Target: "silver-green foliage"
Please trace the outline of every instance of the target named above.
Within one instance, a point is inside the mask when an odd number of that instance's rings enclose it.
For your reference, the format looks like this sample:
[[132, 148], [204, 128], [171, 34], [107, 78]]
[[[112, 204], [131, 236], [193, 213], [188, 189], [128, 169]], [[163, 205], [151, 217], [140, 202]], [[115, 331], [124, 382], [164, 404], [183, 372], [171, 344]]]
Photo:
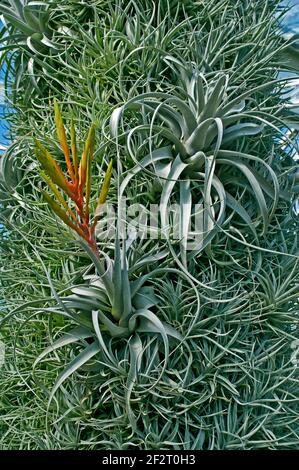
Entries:
[[[164, 92], [149, 92], [132, 98], [121, 107], [114, 110], [110, 123], [112, 136], [120, 139], [119, 133], [124, 129], [126, 148], [135, 166], [126, 176], [121, 186], [121, 194], [124, 194], [126, 187], [132, 178], [150, 167], [163, 188], [160, 200], [162, 229], [167, 230], [167, 208], [177, 181], [179, 185], [179, 201], [182, 209], [181, 250], [182, 259], [186, 265], [186, 243], [191, 219], [192, 201], [203, 205], [203, 239], [193, 251], [190, 256], [196, 256], [210, 243], [216, 230], [233, 218], [226, 218], [226, 206], [230, 207], [251, 229], [252, 233], [257, 237], [256, 229], [262, 221], [262, 234], [266, 233], [268, 226], [277, 206], [280, 190], [277, 176], [269, 164], [269, 157], [265, 160], [257, 155], [246, 153], [246, 141], [253, 142], [248, 137], [258, 135], [262, 138], [267, 126], [276, 129], [276, 115], [273, 119], [265, 102], [262, 106], [254, 104], [256, 93], [274, 85], [277, 81], [271, 81], [255, 87], [250, 87], [238, 96], [233, 86], [229, 86], [230, 74], [214, 74], [207, 79], [197, 70], [192, 70], [192, 64], [183, 64], [173, 57], [166, 57], [165, 61], [176, 65], [179, 69], [181, 86], [178, 90], [185, 98]], [[241, 201], [245, 194], [252, 193], [258, 210], [258, 216], [254, 222]], [[126, 110], [131, 110], [137, 117], [137, 125], [131, 128], [125, 125], [120, 126], [122, 117]], [[239, 176], [232, 194], [225, 186], [227, 182], [227, 174], [233, 175], [236, 171]], [[192, 187], [202, 192], [202, 197], [192, 198]], [[143, 152], [145, 147], [151, 152], [138, 161], [138, 155]], [[265, 194], [270, 198], [271, 206], [267, 204]], [[239, 195], [240, 184], [244, 191]], [[139, 132], [140, 138], [133, 139]]]
[[[11, 234], [3, 233], [0, 246], [2, 263], [1, 293], [6, 302], [2, 327], [10, 360], [2, 371], [0, 441], [1, 448], [160, 449], [219, 449], [298, 448], [298, 373], [292, 358], [291, 342], [297, 338], [298, 308], [298, 244], [295, 221], [289, 215], [288, 176], [294, 165], [277, 139], [285, 111], [280, 92], [283, 83], [276, 82], [277, 52], [283, 49], [273, 11], [277, 1], [246, 1], [156, 2], [150, 8], [147, 1], [91, 1], [89, 5], [69, 0], [49, 3], [52, 21], [75, 32], [67, 54], [44, 54], [43, 92], [33, 96], [30, 106], [22, 94], [15, 96], [18, 111], [12, 118], [13, 128], [18, 138], [9, 151], [9, 159], [1, 164], [1, 197], [6, 210], [1, 216]], [[111, 201], [117, 202], [117, 176], [121, 192], [148, 208], [149, 202], [197, 199], [204, 202], [209, 233], [203, 248], [187, 258], [184, 246], [160, 241], [131, 240], [126, 247], [98, 241], [103, 264], [90, 258], [42, 202], [30, 137], [32, 133], [48, 143], [57, 157], [61, 157], [54, 137], [54, 126], [48, 93], [57, 97], [65, 113], [74, 117], [84, 136], [91, 120], [103, 124], [94, 158], [98, 175], [118, 153], [118, 171], [111, 188]], [[32, 83], [21, 68], [15, 75], [22, 90]], [[121, 108], [113, 114], [112, 122], [123, 123], [111, 137], [107, 124], [114, 109]], [[64, 47], [64, 34], [56, 40]], [[114, 307], [117, 320], [110, 313]]]

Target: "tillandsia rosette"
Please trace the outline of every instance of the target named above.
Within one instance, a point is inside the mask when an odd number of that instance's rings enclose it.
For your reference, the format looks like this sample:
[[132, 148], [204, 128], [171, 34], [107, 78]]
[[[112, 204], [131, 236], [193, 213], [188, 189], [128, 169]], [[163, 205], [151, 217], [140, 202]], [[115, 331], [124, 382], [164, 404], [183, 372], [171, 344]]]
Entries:
[[[181, 262], [187, 267], [187, 260], [208, 249], [216, 233], [225, 230], [235, 213], [250, 230], [257, 244], [259, 234], [264, 236], [278, 204], [279, 196], [288, 201], [291, 194], [280, 189], [277, 175], [268, 161], [250, 152], [250, 138], [256, 136], [261, 139], [267, 127], [278, 130], [275, 118], [267, 111], [267, 103], [263, 106], [255, 106], [255, 97], [257, 93], [279, 83], [279, 80], [272, 80], [238, 93], [235, 87], [230, 87], [230, 74], [218, 73], [205, 75], [196, 70], [189, 64], [183, 64], [176, 58], [167, 56], [164, 61], [169, 64], [177, 75], [180, 86], [177, 94], [158, 92], [148, 92], [132, 98], [123, 105], [113, 111], [110, 122], [112, 136], [125, 146], [135, 166], [128, 172], [121, 185], [121, 194], [124, 194], [127, 186], [133, 177], [143, 172], [153, 175], [160, 181], [162, 188], [160, 200], [161, 216], [161, 229], [167, 234], [169, 230], [169, 223], [167, 215], [168, 207], [178, 184], [179, 188], [178, 200], [181, 210], [180, 220]], [[187, 254], [187, 243], [192, 217], [192, 207], [196, 203], [202, 203], [202, 216], [201, 239], [191, 252]], [[246, 197], [254, 197], [258, 213], [254, 215], [247, 211]], [[138, 123], [133, 127], [127, 126], [125, 117], [127, 110], [134, 114]], [[138, 158], [146, 146], [149, 151], [148, 155]]]
[[55, 25], [50, 19], [51, 7], [51, 2], [31, 0], [2, 0], [0, 6], [0, 15], [3, 15], [4, 23], [0, 32], [0, 49], [1, 53], [0, 60], [1, 65], [6, 62], [5, 78], [7, 83], [10, 83], [12, 70], [19, 77], [25, 74], [31, 79], [25, 88], [21, 80], [16, 80], [13, 84], [14, 100], [18, 99], [17, 95], [22, 92], [23, 98], [28, 98], [34, 94], [42, 95], [45, 90], [45, 84], [44, 77], [47, 76], [53, 79], [55, 68], [54, 58], [64, 53], [66, 42], [72, 41], [74, 35], [69, 28]]

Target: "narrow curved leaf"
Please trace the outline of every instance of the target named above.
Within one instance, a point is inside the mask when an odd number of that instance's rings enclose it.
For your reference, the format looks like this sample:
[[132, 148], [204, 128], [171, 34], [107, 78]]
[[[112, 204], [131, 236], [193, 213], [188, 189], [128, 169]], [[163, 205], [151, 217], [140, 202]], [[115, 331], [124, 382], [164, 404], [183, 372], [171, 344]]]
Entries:
[[38, 363], [47, 355], [52, 352], [64, 346], [75, 343], [82, 339], [86, 339], [87, 338], [92, 337], [92, 331], [86, 328], [82, 327], [77, 327], [72, 330], [66, 333], [49, 346], [38, 356], [33, 365], [34, 369]]
[[101, 351], [101, 347], [98, 342], [99, 341], [95, 341], [90, 344], [77, 356], [71, 361], [61, 374], [60, 373], [53, 388], [51, 391], [49, 399], [49, 403], [51, 402], [56, 392], [61, 386], [65, 380], [84, 365], [97, 354]]

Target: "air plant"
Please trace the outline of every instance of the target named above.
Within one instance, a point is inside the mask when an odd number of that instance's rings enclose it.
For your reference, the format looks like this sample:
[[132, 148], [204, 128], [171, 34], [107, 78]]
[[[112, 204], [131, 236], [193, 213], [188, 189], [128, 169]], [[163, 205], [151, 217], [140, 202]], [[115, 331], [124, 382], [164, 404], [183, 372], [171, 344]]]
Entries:
[[[136, 276], [139, 270], [154, 264], [166, 257], [167, 253], [162, 252], [151, 255], [143, 256], [136, 265], [128, 268], [125, 247], [121, 251], [118, 238], [116, 238], [114, 260], [106, 255], [107, 269], [103, 274], [103, 266], [98, 258], [86, 243], [82, 245], [90, 256], [99, 275], [86, 276], [86, 284], [73, 286], [70, 295], [63, 297], [59, 296], [53, 291], [59, 302], [54, 313], [62, 315], [78, 325], [62, 335], [41, 353], [34, 363], [34, 367], [50, 353], [58, 350], [67, 345], [85, 345], [82, 350], [65, 368], [58, 376], [50, 394], [49, 403], [63, 383], [74, 373], [96, 356], [100, 362], [115, 371], [122, 369], [117, 358], [123, 351], [123, 346], [117, 351], [111, 349], [112, 340], [122, 339], [127, 342], [129, 349], [129, 370], [125, 393], [125, 406], [128, 418], [132, 428], [136, 430], [136, 420], [132, 410], [130, 397], [139, 374], [151, 372], [152, 377], [148, 385], [149, 389], [161, 379], [167, 367], [171, 351], [170, 347], [174, 340], [179, 344], [184, 343], [184, 337], [178, 330], [168, 323], [161, 321], [155, 311], [159, 302], [153, 284], [160, 276], [164, 276], [168, 273], [184, 280], [193, 287], [193, 283], [182, 273], [178, 269], [164, 267], [160, 268], [155, 266], [147, 274]], [[146, 344], [157, 343], [151, 356], [146, 355]], [[187, 332], [194, 326], [193, 321], [189, 326]], [[199, 310], [199, 298], [196, 292], [197, 301]]]
[[[38, 90], [38, 82], [41, 80], [35, 72], [35, 68], [38, 58], [42, 58], [46, 54], [52, 53], [57, 50], [57, 45], [52, 40], [53, 33], [49, 26], [49, 16], [48, 5], [44, 2], [35, 2], [23, 0], [5, 0], [1, 2], [0, 11], [4, 18], [6, 24], [2, 27], [1, 36], [1, 50], [2, 52], [1, 61], [6, 60], [8, 64], [6, 75], [7, 80], [13, 64], [13, 66], [16, 74], [21, 78], [22, 73], [27, 73], [31, 78], [31, 82]], [[22, 84], [18, 79], [15, 85], [17, 91]]]
[[[65, 50], [65, 39], [69, 40], [73, 35], [72, 31], [66, 27], [60, 27], [53, 29], [50, 23], [50, 11], [51, 7], [50, 2], [30, 0], [2, 0], [0, 6], [0, 15], [3, 15], [4, 23], [0, 32], [1, 44], [0, 49], [1, 53], [0, 64], [4, 66], [6, 83], [9, 83], [12, 75], [18, 77], [15, 81], [12, 88], [13, 92], [13, 100], [25, 99], [29, 96], [45, 93], [45, 85], [44, 76], [49, 76], [54, 80], [59, 81], [54, 77], [53, 70], [57, 69], [57, 64], [54, 66], [53, 58], [56, 57]], [[25, 73], [29, 79], [24, 86], [22, 78]]]
[[47, 7], [47, 3], [42, 1], [12, 0], [5, 0], [1, 2], [0, 9], [0, 13], [3, 14], [4, 18], [14, 30], [14, 36], [7, 37], [7, 40], [12, 41], [13, 38], [16, 41], [20, 41], [34, 52], [37, 52], [35, 48], [36, 44], [40, 44], [41, 49], [40, 52], [43, 52], [47, 47], [51, 45], [49, 40], [51, 36], [51, 30], [49, 27], [49, 13]]
[[[71, 151], [69, 148], [63, 121], [58, 104], [55, 100], [55, 118], [57, 134], [64, 155], [68, 173], [68, 177], [65, 177], [59, 165], [48, 150], [43, 146], [41, 142], [35, 139], [36, 149], [36, 155], [43, 169], [41, 175], [51, 190], [55, 197], [56, 201], [52, 199], [46, 191], [42, 189], [42, 193], [45, 200], [55, 213], [62, 221], [76, 232], [91, 248], [99, 256], [97, 245], [95, 239], [95, 230], [99, 215], [100, 210], [106, 200], [110, 185], [112, 170], [112, 159], [109, 164], [98, 199], [93, 223], [91, 223], [90, 216], [91, 172], [91, 165], [93, 157], [95, 142], [95, 125], [92, 125], [89, 131], [80, 162], [78, 160], [78, 155], [74, 123], [71, 124]], [[75, 204], [74, 211], [69, 205], [65, 199], [65, 195]], [[63, 195], [60, 190], [65, 194]]]
[[[278, 202], [279, 194], [278, 178], [272, 168], [264, 159], [246, 152], [242, 148], [247, 138], [262, 133], [265, 125], [276, 128], [267, 113], [250, 105], [256, 93], [274, 85], [275, 81], [270, 81], [246, 90], [238, 95], [229, 87], [229, 74], [220, 73], [207, 78], [197, 70], [192, 70], [188, 64], [183, 65], [178, 59], [168, 56], [164, 59], [173, 69], [181, 83], [178, 95], [160, 92], [148, 92], [130, 99], [122, 106], [115, 109], [111, 117], [110, 124], [112, 136], [121, 142], [125, 139], [126, 148], [135, 165], [127, 174], [121, 185], [121, 193], [123, 193], [131, 179], [140, 172], [145, 171], [155, 175], [160, 181], [163, 187], [160, 200], [161, 214], [161, 229], [168, 232], [167, 206], [177, 182], [180, 188], [181, 224], [181, 256], [185, 265], [187, 261], [186, 247], [191, 215], [193, 194], [192, 185], [201, 191], [203, 204], [203, 239], [193, 251], [191, 256], [196, 256], [207, 246], [226, 220], [226, 212], [227, 206], [241, 218], [257, 240], [257, 226], [262, 226], [261, 235], [265, 234]], [[255, 221], [242, 203], [242, 196], [238, 196], [239, 181], [236, 185], [236, 194], [232, 194], [226, 186], [226, 180], [223, 176], [222, 166], [240, 174], [244, 191], [254, 196], [260, 214]], [[125, 126], [124, 114], [128, 110], [134, 112], [139, 122], [135, 127]], [[145, 145], [149, 146], [150, 152], [140, 160], [138, 155]], [[265, 196], [269, 197], [273, 204], [269, 207]], [[269, 182], [264, 175], [266, 171], [270, 178]], [[161, 139], [169, 145], [161, 144]]]
[[[57, 200], [55, 202], [46, 191], [41, 190], [45, 200], [58, 217], [79, 236], [79, 242], [92, 260], [98, 275], [90, 285], [77, 286], [72, 289], [72, 295], [59, 299], [60, 313], [75, 321], [79, 326], [60, 338], [42, 353], [35, 363], [40, 361], [47, 353], [68, 344], [88, 339], [94, 339], [67, 367], [59, 376], [51, 394], [51, 398], [67, 377], [98, 353], [104, 354], [112, 361], [106, 345], [106, 336], [114, 338], [126, 338], [129, 342], [132, 369], [128, 386], [128, 393], [130, 394], [136, 378], [136, 364], [140, 363], [143, 352], [142, 341], [138, 334], [152, 334], [161, 336], [164, 346], [165, 361], [161, 373], [162, 374], [167, 364], [169, 353], [169, 337], [182, 341], [183, 337], [175, 328], [161, 321], [151, 308], [156, 306], [157, 300], [153, 287], [148, 284], [155, 276], [171, 272], [181, 276], [181, 272], [168, 268], [157, 268], [139, 277], [134, 276], [134, 271], [165, 258], [168, 251], [157, 252], [138, 261], [137, 266], [128, 269], [126, 242], [121, 249], [118, 231], [116, 236], [113, 260], [106, 254], [101, 258], [95, 239], [95, 229], [102, 205], [106, 202], [112, 174], [112, 160], [108, 166], [98, 200], [92, 224], [90, 218], [91, 166], [95, 144], [95, 126], [91, 125], [80, 161], [79, 163], [74, 125], [71, 125], [71, 151], [68, 145], [65, 128], [58, 103], [54, 101], [57, 136], [65, 158], [68, 174], [66, 178], [60, 167], [48, 150], [36, 139], [36, 155], [43, 169], [41, 174]], [[75, 204], [74, 211], [66, 201], [65, 196]], [[135, 421], [128, 404], [128, 411], [131, 422]]]

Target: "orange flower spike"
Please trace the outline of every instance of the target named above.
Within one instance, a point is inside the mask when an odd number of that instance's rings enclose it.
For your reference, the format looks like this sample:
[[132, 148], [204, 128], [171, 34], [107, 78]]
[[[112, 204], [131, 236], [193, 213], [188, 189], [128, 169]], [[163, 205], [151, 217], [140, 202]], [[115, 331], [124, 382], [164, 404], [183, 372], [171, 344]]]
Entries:
[[86, 202], [86, 207], [85, 211], [88, 219], [89, 219], [89, 206], [91, 190], [91, 164], [93, 159], [95, 143], [95, 138], [93, 137], [89, 151], [89, 156], [87, 160], [86, 179], [86, 199], [85, 204]]
[[64, 154], [65, 159], [68, 170], [69, 175], [73, 183], [75, 183], [75, 176], [70, 156], [70, 153], [67, 141], [65, 129], [63, 121], [58, 103], [56, 99], [54, 100], [55, 118], [57, 136]]
[[54, 159], [48, 150], [37, 140], [34, 141], [36, 146], [35, 150], [37, 158], [39, 161], [46, 175], [70, 197], [74, 196], [73, 195], [72, 191], [60, 167]]
[[56, 198], [60, 203], [66, 211], [77, 224], [78, 222], [76, 216], [70, 208], [64, 198], [55, 185], [47, 175], [42, 171], [41, 170], [41, 175], [49, 187], [52, 191]]
[[90, 183], [91, 185], [90, 176], [90, 169], [91, 161], [93, 154], [95, 143], [95, 125], [92, 125], [89, 131], [88, 135], [82, 156], [80, 161], [79, 172], [79, 195], [83, 198], [86, 181], [89, 186], [86, 190], [86, 195], [89, 201], [90, 191]]
[[73, 164], [75, 175], [75, 184], [77, 188], [79, 180], [78, 177], [78, 157], [77, 146], [75, 130], [73, 118], [71, 121], [71, 128], [70, 132], [71, 138], [71, 151]]
[[104, 178], [104, 179], [100, 193], [97, 203], [93, 225], [90, 232], [94, 233], [99, 216], [101, 209], [103, 205], [106, 201], [110, 186], [112, 173], [113, 163], [111, 159]]
[[64, 223], [75, 231], [82, 237], [86, 240], [86, 235], [81, 228], [71, 221], [66, 212], [50, 197], [48, 193], [42, 190], [41, 191], [44, 198], [47, 203], [55, 213]]

